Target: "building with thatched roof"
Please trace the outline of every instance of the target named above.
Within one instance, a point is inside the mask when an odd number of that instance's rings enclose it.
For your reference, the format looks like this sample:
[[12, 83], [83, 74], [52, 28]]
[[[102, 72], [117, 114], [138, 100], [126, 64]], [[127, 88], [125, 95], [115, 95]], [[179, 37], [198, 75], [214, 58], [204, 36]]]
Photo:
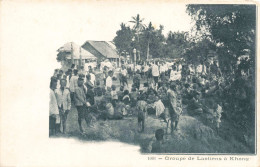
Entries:
[[91, 53], [80, 46], [73, 42], [70, 42], [65, 44], [56, 51], [59, 51], [57, 60], [60, 61], [63, 69], [67, 69], [72, 65], [70, 64], [75, 64], [76, 66], [80, 66], [80, 62], [82, 59], [82, 65], [84, 66], [85, 62], [86, 63], [92, 62], [97, 60], [97, 58]]
[[113, 62], [119, 63], [119, 54], [117, 52], [116, 48], [112, 42], [102, 41], [94, 41], [88, 40], [90, 41], [86, 41], [81, 47], [93, 54], [97, 59], [101, 61], [107, 59]]

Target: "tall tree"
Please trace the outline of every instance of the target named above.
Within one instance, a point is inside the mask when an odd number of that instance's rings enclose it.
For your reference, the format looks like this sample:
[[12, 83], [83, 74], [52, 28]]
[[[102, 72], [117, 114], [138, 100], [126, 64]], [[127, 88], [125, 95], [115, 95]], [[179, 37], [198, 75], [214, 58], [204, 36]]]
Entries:
[[[218, 52], [220, 56], [220, 64], [221, 68], [232, 65], [231, 66], [235, 67], [238, 60], [241, 55], [245, 54], [245, 50], [249, 50], [250, 61], [247, 62], [251, 64], [251, 68], [254, 68], [255, 54], [255, 42], [256, 20], [256, 5], [187, 5], [187, 12], [192, 18], [195, 22], [196, 32], [202, 36], [200, 37], [211, 39], [218, 47]], [[229, 73], [232, 71], [226, 71]]]
[[[254, 140], [255, 130], [255, 85], [255, 49], [256, 27], [256, 5], [188, 5], [186, 10], [195, 22], [197, 35], [200, 35], [200, 38], [208, 39], [215, 44], [218, 55], [219, 63], [220, 67], [226, 76], [227, 81], [229, 86], [225, 90], [225, 96], [223, 96], [225, 104], [226, 115], [228, 120], [238, 129], [239, 133], [235, 137], [242, 141], [246, 141], [244, 136], [251, 136], [251, 139]], [[249, 74], [247, 78], [241, 76], [241, 70], [248, 71]], [[249, 58], [244, 60], [238, 66], [239, 60], [246, 54]], [[254, 152], [254, 143], [252, 149]], [[234, 132], [235, 135], [238, 132]]]
[[144, 18], [141, 19], [139, 14], [138, 13], [136, 17], [132, 17], [132, 20], [128, 22], [134, 23], [133, 28], [137, 33], [139, 33], [143, 30], [144, 30], [146, 26], [145, 25], [144, 23], [143, 25]]
[[174, 58], [179, 58], [183, 56], [186, 49], [189, 48], [190, 44], [186, 37], [188, 33], [189, 32], [174, 32], [174, 33], [170, 31], [167, 36], [166, 40], [165, 53], [167, 57]]
[[137, 39], [137, 47], [139, 58], [140, 56], [140, 52], [141, 48], [140, 43], [140, 35], [141, 33], [145, 28], [146, 27], [144, 23], [143, 24], [144, 18], [141, 19], [139, 14], [138, 13], [136, 17], [132, 17], [132, 21], [131, 19], [129, 22], [134, 24], [133, 27], [133, 29], [136, 35]]
[[118, 51], [121, 53], [124, 51], [131, 52], [132, 50], [131, 42], [132, 42], [133, 35], [134, 35], [130, 28], [130, 27], [127, 26], [123, 23], [121, 23], [120, 27], [122, 28], [116, 32], [117, 35], [116, 36], [113, 40], [116, 46]]
[[[151, 22], [150, 22], [147, 28], [144, 29], [140, 37], [140, 41], [141, 51], [144, 56], [143, 57], [147, 58], [148, 51], [149, 49], [149, 55], [152, 55], [153, 58], [164, 57], [164, 48], [165, 38], [163, 34], [162, 35], [163, 26], [161, 26], [161, 29], [156, 29], [153, 27]], [[148, 50], [148, 46], [149, 44], [149, 48]]]

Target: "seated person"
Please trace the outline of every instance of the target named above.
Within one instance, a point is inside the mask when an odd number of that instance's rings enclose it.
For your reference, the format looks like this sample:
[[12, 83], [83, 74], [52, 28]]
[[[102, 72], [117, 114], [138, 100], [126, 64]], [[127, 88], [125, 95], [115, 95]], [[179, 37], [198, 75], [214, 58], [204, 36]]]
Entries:
[[129, 91], [127, 90], [124, 91], [124, 95], [122, 99], [122, 100], [125, 105], [129, 105], [131, 101], [129, 94]]
[[189, 115], [201, 114], [203, 111], [202, 106], [200, 102], [200, 94], [198, 93], [196, 93], [195, 97], [192, 98], [192, 101], [191, 99], [187, 107], [187, 108]]
[[117, 90], [118, 100], [121, 101], [124, 96], [124, 86], [120, 86], [120, 90], [118, 92]]
[[163, 112], [164, 114], [165, 108], [165, 107], [161, 100], [162, 99], [157, 98], [159, 97], [157, 95], [155, 100], [156, 100], [154, 103], [154, 108], [156, 112], [155, 114], [158, 118]]
[[127, 107], [123, 102], [119, 101], [118, 100], [116, 107], [115, 106], [115, 111], [119, 112], [124, 116], [126, 116], [128, 114], [127, 110], [128, 112]]
[[131, 106], [134, 107], [135, 107], [137, 102], [137, 99], [139, 95], [139, 91], [138, 93], [135, 87], [133, 87], [132, 90], [131, 94], [130, 92]]
[[100, 96], [98, 97], [105, 95], [105, 91], [106, 92], [105, 88], [104, 88], [100, 86], [100, 82], [99, 79], [96, 83], [96, 88], [94, 88], [94, 92], [95, 96]]
[[136, 73], [133, 78], [133, 86], [135, 86], [139, 91], [140, 87], [140, 83], [141, 77], [139, 73]]
[[162, 85], [158, 90], [157, 92], [159, 97], [162, 101], [165, 107], [166, 106], [168, 105], [167, 90], [166, 83], [162, 83]]
[[104, 96], [102, 97], [105, 99], [111, 101], [112, 100], [111, 91], [112, 91], [110, 87], [108, 87]]
[[105, 110], [102, 111], [100, 115], [100, 118], [104, 119], [105, 121], [108, 120], [118, 120], [123, 118], [123, 114], [119, 112], [115, 111], [113, 106], [111, 102], [110, 104], [110, 101], [106, 100], [105, 103]]
[[150, 104], [155, 102], [155, 98], [157, 95], [157, 93], [154, 89], [150, 88], [149, 90], [148, 88], [147, 95], [148, 93], [147, 99], [147, 103]]
[[118, 100], [118, 96], [116, 90], [116, 86], [114, 85], [112, 85], [111, 95], [113, 107], [116, 107], [116, 104]]

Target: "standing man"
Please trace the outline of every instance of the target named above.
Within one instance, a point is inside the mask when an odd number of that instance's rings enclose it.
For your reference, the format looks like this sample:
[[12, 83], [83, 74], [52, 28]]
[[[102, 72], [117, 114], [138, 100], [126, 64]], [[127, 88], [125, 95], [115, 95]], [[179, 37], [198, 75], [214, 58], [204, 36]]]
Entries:
[[79, 79], [78, 74], [78, 70], [76, 69], [72, 72], [74, 72], [74, 74], [71, 78], [70, 81], [70, 85], [69, 89], [70, 88], [71, 95], [71, 99], [74, 103], [74, 98], [75, 90], [78, 85], [78, 77]]
[[83, 86], [84, 80], [83, 78], [78, 78], [78, 87], [75, 88], [75, 105], [77, 109], [78, 113], [78, 122], [81, 134], [82, 133], [83, 133], [82, 123], [82, 119], [85, 119], [86, 122], [89, 126], [89, 121], [87, 119], [86, 114], [87, 106], [89, 106], [91, 105], [87, 102], [86, 97], [86, 92]]
[[69, 90], [65, 88], [66, 84], [66, 79], [61, 79], [60, 82], [61, 87], [60, 88], [55, 90], [55, 93], [57, 100], [59, 111], [59, 115], [61, 119], [61, 123], [63, 127], [63, 133], [66, 133], [66, 124], [67, 116], [71, 108], [71, 101], [70, 94]]
[[157, 89], [159, 77], [159, 70], [157, 65], [156, 64], [155, 62], [152, 66], [152, 74], [155, 84], [155, 88]]
[[57, 79], [54, 77], [51, 78], [50, 87], [50, 93], [49, 110], [49, 126], [50, 136], [51, 134], [55, 134], [59, 131], [60, 125], [60, 120], [58, 106], [55, 94], [54, 92], [57, 86]]
[[[90, 81], [93, 85], [94, 86], [95, 85], [96, 77], [94, 73], [93, 72], [93, 68], [91, 68], [89, 69]], [[91, 67], [91, 66], [90, 65], [90, 67]]]

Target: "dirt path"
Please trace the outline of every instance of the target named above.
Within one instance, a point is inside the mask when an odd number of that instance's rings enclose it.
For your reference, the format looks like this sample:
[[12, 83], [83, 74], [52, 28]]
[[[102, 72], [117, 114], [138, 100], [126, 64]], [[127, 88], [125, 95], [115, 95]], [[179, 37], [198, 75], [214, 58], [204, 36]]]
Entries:
[[[110, 120], [106, 122], [107, 126], [103, 125], [104, 121], [98, 120], [95, 124], [93, 128], [88, 128], [83, 121], [83, 126], [85, 131], [85, 135], [81, 135], [79, 130], [77, 118], [77, 111], [75, 107], [72, 107], [72, 109], [68, 116], [67, 124], [67, 130], [68, 134], [66, 136], [62, 135], [61, 137], [72, 137], [77, 138], [84, 141], [116, 141], [125, 142], [131, 144], [140, 145], [140, 152], [150, 152], [152, 143], [155, 139], [154, 134], [156, 129], [161, 128], [166, 129], [166, 123], [153, 116], [148, 116], [146, 120], [146, 125], [144, 134], [137, 131], [137, 117], [127, 117], [122, 120]], [[165, 135], [164, 144], [166, 147], [166, 152], [173, 153], [242, 153], [246, 153], [250, 152], [247, 147], [233, 139], [234, 140], [228, 141], [224, 140], [215, 133], [210, 127], [206, 126], [196, 119], [190, 116], [184, 115], [180, 117], [179, 126], [179, 130], [174, 132], [173, 134], [169, 134]]]

